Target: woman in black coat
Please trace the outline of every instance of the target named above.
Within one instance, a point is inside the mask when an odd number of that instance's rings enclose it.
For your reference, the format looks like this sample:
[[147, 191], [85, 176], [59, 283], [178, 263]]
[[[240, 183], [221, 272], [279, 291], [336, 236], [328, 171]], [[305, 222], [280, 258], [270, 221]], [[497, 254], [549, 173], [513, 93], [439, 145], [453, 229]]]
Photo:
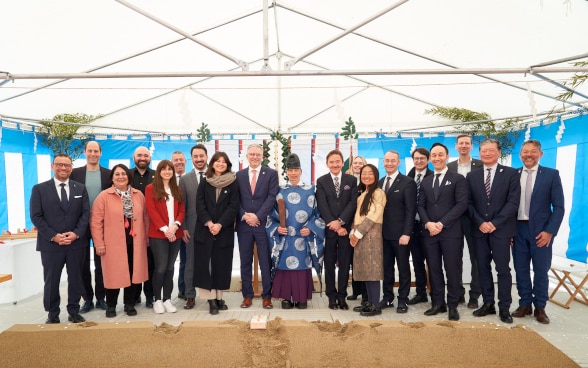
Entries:
[[202, 182], [198, 188], [196, 201], [197, 221], [194, 236], [194, 286], [200, 289], [198, 294], [201, 299], [207, 299], [210, 307], [210, 314], [218, 314], [218, 310], [227, 310], [228, 308], [222, 298], [223, 291], [230, 288], [234, 243], [234, 226], [240, 203], [239, 191], [235, 176], [231, 171], [232, 165], [226, 153], [222, 152], [216, 152], [211, 159], [206, 172], [206, 182]]

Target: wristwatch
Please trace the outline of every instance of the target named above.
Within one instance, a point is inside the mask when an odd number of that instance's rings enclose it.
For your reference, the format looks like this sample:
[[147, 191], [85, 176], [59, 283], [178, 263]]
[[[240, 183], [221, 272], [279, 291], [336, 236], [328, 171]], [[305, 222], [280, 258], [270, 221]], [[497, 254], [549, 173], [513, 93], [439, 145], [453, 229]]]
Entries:
[[345, 224], [345, 222], [340, 218], [338, 218], [339, 223], [340, 221], [341, 226], [344, 226]]

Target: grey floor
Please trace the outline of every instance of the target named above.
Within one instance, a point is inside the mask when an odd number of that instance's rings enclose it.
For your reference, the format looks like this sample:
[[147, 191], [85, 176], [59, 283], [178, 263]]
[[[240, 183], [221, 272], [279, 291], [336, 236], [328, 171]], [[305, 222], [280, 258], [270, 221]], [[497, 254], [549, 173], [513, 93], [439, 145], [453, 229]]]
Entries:
[[[103, 310], [93, 310], [83, 315], [89, 321], [108, 323], [125, 323], [135, 321], [151, 321], [155, 326], [164, 322], [177, 326], [187, 320], [222, 320], [235, 319], [249, 322], [254, 315], [267, 315], [269, 320], [279, 317], [285, 320], [334, 321], [345, 323], [355, 320], [401, 320], [407, 322], [446, 320], [447, 314], [427, 317], [422, 314], [428, 308], [428, 304], [420, 304], [410, 307], [407, 314], [397, 314], [395, 308], [384, 310], [381, 315], [374, 317], [361, 317], [357, 312], [329, 310], [327, 306], [328, 300], [324, 295], [314, 294], [307, 310], [282, 310], [278, 302], [274, 302], [274, 309], [268, 310], [261, 308], [261, 299], [256, 298], [251, 308], [242, 310], [239, 306], [243, 298], [239, 292], [227, 292], [224, 297], [229, 309], [213, 316], [208, 313], [208, 305], [205, 301], [197, 299], [196, 306], [193, 310], [182, 310], [184, 301], [176, 298], [177, 292], [174, 292], [173, 302], [179, 312], [172, 314], [167, 313], [158, 315], [143, 305], [137, 307], [138, 316], [128, 317], [122, 310], [122, 304], [118, 305], [116, 318], [106, 318]], [[472, 311], [464, 306], [459, 307], [462, 322], [485, 322], [503, 326], [525, 325], [537, 332], [545, 339], [565, 353], [582, 367], [588, 367], [588, 306], [574, 302], [569, 310], [548, 302], [546, 310], [552, 324], [545, 325], [540, 324], [531, 317], [516, 319], [513, 325], [503, 324], [496, 315], [479, 318], [473, 316]], [[42, 304], [42, 293], [13, 304], [0, 304], [0, 331], [4, 331], [15, 324], [43, 324], [47, 317]], [[67, 313], [65, 309], [67, 290], [66, 282], [62, 282], [61, 289], [62, 301], [60, 318], [63, 326], [67, 327]], [[517, 304], [518, 298], [515, 285], [513, 285], [513, 311]], [[566, 292], [560, 292], [557, 297], [561, 302], [566, 300]], [[360, 301], [350, 301], [350, 307], [358, 305]]]

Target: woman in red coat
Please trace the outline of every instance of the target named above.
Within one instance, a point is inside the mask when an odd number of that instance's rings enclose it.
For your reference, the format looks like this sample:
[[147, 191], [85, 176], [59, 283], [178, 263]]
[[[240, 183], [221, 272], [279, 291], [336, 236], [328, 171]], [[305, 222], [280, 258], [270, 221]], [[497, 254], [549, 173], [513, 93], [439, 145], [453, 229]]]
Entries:
[[154, 296], [153, 311], [159, 314], [166, 312], [174, 313], [178, 310], [171, 302], [171, 294], [173, 287], [173, 278], [174, 266], [179, 250], [183, 232], [181, 226], [184, 220], [185, 210], [182, 193], [176, 181], [175, 172], [172, 162], [168, 160], [162, 160], [157, 166], [153, 182], [145, 187], [146, 206], [150, 221], [148, 235], [154, 261], [154, 271], [152, 280]]
[[91, 220], [90, 225], [96, 254], [101, 257], [107, 307], [106, 312], [106, 317], [111, 318], [116, 316], [116, 306], [119, 294], [120, 288], [124, 288], [124, 310], [130, 317], [138, 314], [134, 307], [136, 294], [140, 289], [140, 284], [148, 279], [147, 248], [147, 227], [149, 222], [145, 208], [145, 200], [143, 194], [138, 190], [131, 187], [132, 178], [128, 169], [124, 164], [118, 164], [111, 169], [110, 179], [114, 186], [101, 192], [97, 197], [92, 207]]

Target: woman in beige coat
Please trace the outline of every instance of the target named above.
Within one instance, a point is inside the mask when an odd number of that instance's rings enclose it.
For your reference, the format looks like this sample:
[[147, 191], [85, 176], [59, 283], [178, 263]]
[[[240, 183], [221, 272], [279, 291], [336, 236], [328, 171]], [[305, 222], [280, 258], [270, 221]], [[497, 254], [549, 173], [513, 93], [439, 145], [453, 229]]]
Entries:
[[380, 302], [380, 282], [384, 277], [383, 262], [383, 247], [382, 228], [384, 208], [387, 200], [385, 192], [378, 187], [379, 171], [373, 164], [367, 164], [361, 170], [360, 176], [361, 182], [359, 189], [361, 194], [358, 198], [357, 208], [352, 231], [350, 233], [350, 243], [354, 250], [353, 266], [354, 278], [358, 281], [364, 281], [368, 296], [368, 302], [360, 311], [362, 316], [373, 316], [381, 314]]
[[92, 207], [90, 226], [96, 254], [101, 257], [107, 306], [106, 317], [115, 317], [117, 304], [120, 288], [124, 288], [124, 309], [128, 316], [133, 316], [138, 313], [134, 307], [136, 295], [141, 284], [148, 279], [147, 250], [147, 231], [149, 222], [145, 206], [145, 199], [141, 192], [131, 187], [132, 178], [128, 169], [124, 164], [118, 164], [112, 168], [110, 178], [114, 186], [101, 192], [96, 199]]

